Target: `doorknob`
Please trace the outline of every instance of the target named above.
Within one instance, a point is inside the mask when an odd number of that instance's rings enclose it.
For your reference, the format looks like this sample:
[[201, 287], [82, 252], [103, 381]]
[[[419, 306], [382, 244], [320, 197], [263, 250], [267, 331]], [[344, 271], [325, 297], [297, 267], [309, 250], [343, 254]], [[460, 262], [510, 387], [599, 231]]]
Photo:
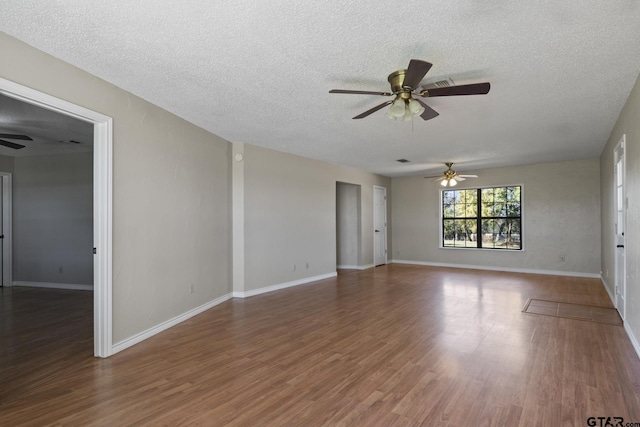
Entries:
[[380, 232], [380, 231], [376, 229], [375, 232]]
[[618, 245], [615, 247], [620, 248], [624, 248], [624, 245]]

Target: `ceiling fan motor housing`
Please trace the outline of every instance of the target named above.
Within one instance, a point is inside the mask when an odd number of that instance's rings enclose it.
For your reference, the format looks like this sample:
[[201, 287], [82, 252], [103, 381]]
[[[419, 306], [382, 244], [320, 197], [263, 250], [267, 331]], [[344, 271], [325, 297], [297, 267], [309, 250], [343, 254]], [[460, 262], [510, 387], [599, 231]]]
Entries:
[[388, 81], [391, 86], [392, 92], [397, 94], [400, 93], [409, 93], [413, 88], [405, 89], [403, 86], [404, 81], [407, 70], [403, 69], [391, 73], [388, 77]]

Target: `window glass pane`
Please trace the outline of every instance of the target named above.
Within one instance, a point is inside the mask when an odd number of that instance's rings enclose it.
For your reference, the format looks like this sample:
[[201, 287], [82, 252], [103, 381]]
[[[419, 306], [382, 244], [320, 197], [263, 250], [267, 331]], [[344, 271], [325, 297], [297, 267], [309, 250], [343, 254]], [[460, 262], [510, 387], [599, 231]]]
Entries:
[[443, 203], [446, 204], [453, 204], [455, 199], [455, 193], [454, 191], [446, 190], [448, 191], [443, 191]]
[[510, 219], [506, 221], [508, 221], [507, 241], [507, 249], [517, 249], [515, 250], [521, 249], [520, 219]]
[[466, 204], [465, 207], [465, 215], [467, 218], [472, 217], [476, 217], [477, 215], [477, 204]]
[[486, 203], [493, 203], [493, 199], [494, 189], [492, 188], [486, 188], [481, 190], [481, 193], [482, 201]]
[[505, 211], [505, 204], [503, 203], [495, 203], [493, 206], [493, 216], [497, 217], [501, 217], [506, 216]]
[[507, 206], [507, 216], [510, 217], [519, 217], [520, 215], [520, 203], [508, 203]]
[[450, 204], [445, 204], [443, 207], [443, 217], [446, 218], [453, 218], [455, 215], [454, 205]]
[[465, 205], [463, 204], [456, 204], [455, 207], [455, 217], [457, 218], [461, 218], [465, 216]]
[[506, 187], [502, 187], [500, 188], [495, 188], [494, 191], [494, 202], [501, 202], [503, 203], [507, 201], [507, 189]]

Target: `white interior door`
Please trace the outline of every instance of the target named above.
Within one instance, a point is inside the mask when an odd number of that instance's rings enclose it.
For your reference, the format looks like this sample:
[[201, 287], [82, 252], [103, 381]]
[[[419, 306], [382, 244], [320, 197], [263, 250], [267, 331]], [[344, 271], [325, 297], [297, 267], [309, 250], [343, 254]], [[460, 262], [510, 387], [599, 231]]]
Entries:
[[624, 135], [622, 139], [616, 147], [614, 153], [615, 196], [615, 242], [616, 246], [615, 253], [615, 304], [623, 320], [625, 318], [626, 276], [625, 243], [626, 214], [627, 202], [625, 188], [625, 138]]
[[382, 187], [374, 186], [374, 208], [373, 212], [374, 232], [374, 266], [382, 265], [387, 263], [387, 237], [386, 200], [386, 188]]

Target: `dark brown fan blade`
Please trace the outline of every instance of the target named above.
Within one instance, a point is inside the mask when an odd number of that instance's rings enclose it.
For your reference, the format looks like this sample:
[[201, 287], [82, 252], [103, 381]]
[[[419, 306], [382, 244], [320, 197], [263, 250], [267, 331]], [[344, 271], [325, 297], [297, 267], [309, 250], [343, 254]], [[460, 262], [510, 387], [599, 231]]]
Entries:
[[353, 119], [360, 119], [366, 117], [371, 114], [383, 108], [388, 105], [392, 104], [394, 100], [389, 100], [371, 109], [364, 112], [357, 116], [353, 117]]
[[425, 121], [428, 120], [432, 119], [438, 116], [440, 114], [434, 110], [419, 99], [413, 99], [416, 101], [421, 104], [424, 108], [424, 112], [420, 115]]
[[24, 145], [18, 144], [0, 139], [0, 145], [14, 149], [20, 149], [25, 147]]
[[356, 90], [348, 90], [334, 89], [329, 91], [329, 93], [351, 94], [356, 94], [373, 95], [390, 96], [394, 94], [387, 92], [362, 91]]
[[490, 89], [490, 83], [486, 82], [484, 83], [479, 83], [463, 85], [435, 88], [424, 91], [419, 95], [425, 97], [449, 96], [464, 95], [474, 95], [487, 94]]
[[33, 139], [27, 135], [11, 134], [0, 133], [0, 138], [5, 138], [21, 140], [27, 140], [31, 141]]
[[417, 87], [426, 74], [432, 66], [432, 64], [422, 60], [411, 59], [404, 78], [403, 86], [407, 86], [413, 89], [417, 88]]

